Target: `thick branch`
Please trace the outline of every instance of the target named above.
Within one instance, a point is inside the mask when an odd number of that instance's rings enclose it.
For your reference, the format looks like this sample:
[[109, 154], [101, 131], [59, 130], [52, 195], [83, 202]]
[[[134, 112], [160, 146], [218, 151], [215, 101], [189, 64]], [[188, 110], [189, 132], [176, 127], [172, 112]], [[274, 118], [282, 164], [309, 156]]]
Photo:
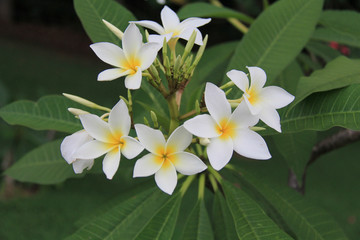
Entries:
[[305, 193], [305, 184], [307, 172], [308, 167], [318, 159], [322, 155], [342, 147], [354, 142], [360, 140], [360, 131], [355, 131], [347, 129], [344, 129], [327, 138], [326, 138], [319, 142], [313, 147], [311, 155], [309, 161], [305, 167], [304, 172], [302, 176], [302, 185], [299, 185], [298, 181], [295, 174], [291, 169], [289, 172], [288, 185], [293, 188], [299, 192], [303, 194]]

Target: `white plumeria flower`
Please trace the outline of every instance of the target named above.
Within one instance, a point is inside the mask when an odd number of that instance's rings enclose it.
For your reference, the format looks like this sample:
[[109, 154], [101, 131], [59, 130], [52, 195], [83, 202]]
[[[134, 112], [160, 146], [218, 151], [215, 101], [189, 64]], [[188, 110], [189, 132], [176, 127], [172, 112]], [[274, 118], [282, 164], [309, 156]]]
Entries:
[[212, 20], [208, 17], [207, 19], [194, 17], [186, 19], [181, 22], [180, 21], [176, 13], [165, 5], [161, 12], [161, 19], [163, 26], [153, 21], [146, 20], [138, 21], [134, 21], [132, 22], [145, 27], [151, 29], [160, 35], [155, 35], [153, 34], [149, 35], [149, 42], [156, 42], [162, 44], [164, 36], [168, 42], [172, 37], [173, 39], [180, 38], [184, 39], [188, 41], [193, 31], [196, 31], [196, 35], [195, 44], [199, 45], [203, 44], [201, 32], [197, 28], [206, 24]]
[[192, 175], [204, 171], [207, 167], [198, 157], [190, 153], [184, 151], [190, 144], [192, 140], [192, 135], [182, 126], [178, 127], [170, 136], [166, 142], [165, 139], [161, 131], [153, 129], [142, 124], [136, 124], [135, 127], [139, 140], [150, 153], [146, 155], [137, 161], [134, 168], [133, 177], [146, 177], [155, 174], [155, 179], [156, 183], [161, 190], [170, 195], [172, 194], [177, 184], [177, 176], [176, 171], [177, 171], [185, 175]]
[[113, 68], [102, 71], [98, 76], [98, 81], [109, 81], [126, 75], [125, 82], [125, 87], [129, 89], [136, 89], [140, 88], [142, 77], [142, 71], [148, 69], [154, 61], [162, 45], [155, 43], [149, 43], [143, 44], [142, 40], [142, 36], [135, 24], [130, 24], [125, 31], [123, 36], [122, 43], [123, 49], [112, 43], [104, 42], [95, 43], [90, 46], [97, 56], [103, 61], [115, 67]]
[[184, 126], [190, 133], [203, 138], [210, 138], [210, 142], [207, 148], [207, 154], [212, 167], [216, 170], [222, 169], [230, 160], [234, 151], [243, 156], [256, 159], [269, 159], [271, 156], [264, 140], [259, 134], [249, 129], [259, 121], [257, 117], [251, 115], [245, 104], [240, 104], [231, 114], [231, 107], [224, 92], [212, 83], [207, 83], [205, 91], [205, 100], [206, 106], [210, 114], [205, 114], [197, 116], [185, 122]]
[[81, 174], [86, 167], [89, 171], [91, 169], [94, 163], [94, 159], [81, 159], [74, 157], [74, 153], [76, 152], [78, 148], [87, 143], [93, 140], [93, 139], [86, 131], [82, 130], [77, 132], [76, 132], [69, 136], [65, 137], [61, 144], [60, 148], [62, 156], [66, 160], [68, 164], [72, 164], [73, 166], [74, 172], [77, 174]]
[[128, 135], [131, 127], [131, 121], [126, 104], [122, 99], [112, 108], [109, 115], [108, 122], [106, 122], [96, 115], [90, 114], [84, 114], [79, 116], [79, 117], [84, 128], [94, 140], [91, 141], [81, 146], [74, 154], [74, 158], [87, 159], [94, 159], [106, 154], [103, 161], [103, 171], [108, 179], [112, 179], [118, 168], [120, 163], [120, 157], [122, 153], [126, 158], [131, 159], [137, 156], [144, 148], [138, 141]]
[[266, 74], [264, 70], [258, 67], [247, 67], [249, 71], [251, 80], [251, 84], [249, 87], [249, 80], [247, 76], [244, 72], [237, 70], [232, 70], [227, 73], [227, 75], [234, 83], [238, 87], [244, 92], [243, 96], [244, 100], [252, 115], [256, 115], [266, 124], [277, 131], [281, 133], [280, 117], [276, 110], [277, 109], [284, 107], [289, 104], [294, 100], [294, 96], [290, 94], [280, 87], [274, 86], [263, 87], [266, 81]]

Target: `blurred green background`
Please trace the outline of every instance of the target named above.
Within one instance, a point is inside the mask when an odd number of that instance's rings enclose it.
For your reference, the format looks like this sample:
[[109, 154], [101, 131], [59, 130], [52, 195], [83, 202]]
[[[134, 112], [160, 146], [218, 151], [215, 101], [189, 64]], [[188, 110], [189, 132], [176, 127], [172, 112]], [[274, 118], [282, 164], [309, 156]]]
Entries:
[[[91, 43], [84, 31], [77, 17], [71, 0], [0, 0], [0, 107], [19, 99], [36, 100], [45, 95], [52, 94], [71, 93], [110, 107], [116, 103], [119, 95], [124, 94], [123, 82], [120, 80], [100, 83], [96, 81], [97, 74], [108, 66], [94, 55], [89, 47]], [[109, 181], [102, 175], [89, 175], [84, 178], [69, 180], [62, 184], [54, 186], [40, 186], [28, 183], [20, 183], [2, 174], [0, 182], [0, 239], [62, 239], [76, 230], [76, 221], [95, 209], [121, 191], [121, 179]], [[356, 143], [322, 156], [309, 170], [306, 197], [331, 213], [351, 239], [360, 239], [360, 210], [359, 191], [360, 169], [357, 158], [345, 159], [341, 157], [345, 152], [352, 152], [356, 157], [360, 143]], [[41, 144], [64, 135], [50, 131], [35, 131], [19, 126], [10, 126], [0, 119], [0, 153], [1, 173], [28, 151]], [[212, 23], [201, 29], [210, 35], [209, 45], [241, 38], [242, 34], [235, 30], [225, 20], [213, 19]], [[163, 7], [154, 0], [119, 1], [133, 12], [138, 19], [150, 19], [159, 21], [159, 13]], [[248, 162], [245, 167], [256, 167], [277, 179], [284, 185], [287, 181], [287, 169], [280, 159], [263, 164]], [[230, 0], [222, 1], [224, 5], [245, 13], [255, 18], [262, 10], [262, 0]], [[325, 9], [341, 9], [360, 10], [360, 1], [340, 0], [326, 0]], [[173, 0], [165, 3], [176, 11], [183, 5], [195, 1]], [[332, 191], [335, 187], [340, 195], [334, 195]]]

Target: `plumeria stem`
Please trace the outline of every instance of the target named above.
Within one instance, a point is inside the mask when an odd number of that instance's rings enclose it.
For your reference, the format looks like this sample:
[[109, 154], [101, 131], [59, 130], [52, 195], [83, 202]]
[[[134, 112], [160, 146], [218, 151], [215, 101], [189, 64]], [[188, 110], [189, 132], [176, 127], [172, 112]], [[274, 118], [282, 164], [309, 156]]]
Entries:
[[199, 184], [198, 195], [198, 199], [201, 200], [204, 198], [205, 182], [205, 174], [201, 174], [199, 178]]
[[224, 84], [225, 85], [220, 86], [220, 89], [225, 89], [231, 87], [235, 85], [233, 81], [230, 81]]
[[[240, 31], [245, 34], [248, 32], [248, 28], [242, 23], [237, 19], [235, 18], [227, 18], [228, 21], [236, 28]], [[222, 3], [220, 1], [216, 0], [210, 0], [210, 3], [218, 7], [223, 7]]]
[[179, 125], [179, 112], [178, 107], [179, 107], [176, 102], [176, 96], [174, 93], [167, 98], [167, 101], [169, 109], [170, 115], [170, 119], [169, 134], [171, 134]]
[[[196, 110], [193, 110], [180, 116], [179, 119], [182, 120], [192, 116], [198, 113]], [[203, 112], [207, 112], [207, 108], [205, 107], [204, 107], [200, 109], [202, 113]]]
[[182, 186], [180, 189], [181, 196], [185, 196], [184, 195], [189, 187], [193, 181], [195, 179], [196, 175], [191, 175], [187, 177]]
[[218, 191], [218, 187], [217, 182], [214, 176], [210, 174], [209, 177], [210, 182], [213, 188], [214, 192], [217, 192]]
[[208, 170], [211, 174], [212, 175], [214, 176], [216, 180], [220, 183], [222, 181], [222, 177], [221, 176], [215, 169], [210, 166], [208, 166]]

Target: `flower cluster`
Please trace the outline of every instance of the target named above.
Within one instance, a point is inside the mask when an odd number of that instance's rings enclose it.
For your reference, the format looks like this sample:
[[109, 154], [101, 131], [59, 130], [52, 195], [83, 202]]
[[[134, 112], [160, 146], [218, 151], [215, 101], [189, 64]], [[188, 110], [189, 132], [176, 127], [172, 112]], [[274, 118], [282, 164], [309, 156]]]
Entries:
[[[246, 73], [238, 70], [231, 70], [226, 74], [231, 81], [220, 88], [211, 83], [206, 83], [203, 101], [195, 103], [195, 109], [181, 117], [179, 113], [182, 92], [190, 80], [206, 46], [207, 37], [203, 38], [198, 27], [208, 23], [211, 19], [190, 18], [181, 22], [174, 11], [165, 6], [161, 12], [162, 26], [152, 21], [131, 21], [124, 33], [104, 20], [105, 25], [122, 40], [122, 48], [114, 44], [105, 42], [95, 43], [90, 46], [99, 59], [115, 67], [101, 72], [98, 76], [98, 81], [109, 81], [125, 76], [125, 86], [128, 90], [128, 99], [123, 97], [111, 110], [81, 98], [67, 95], [66, 96], [86, 106], [107, 111], [104, 115], [99, 116], [79, 110], [71, 110], [79, 118], [84, 129], [66, 137], [61, 144], [61, 152], [65, 160], [73, 166], [75, 173], [82, 173], [84, 169], [90, 169], [94, 163], [94, 159], [104, 155], [102, 163], [103, 171], [108, 179], [112, 179], [119, 168], [121, 155], [128, 159], [133, 159], [140, 155], [145, 149], [148, 153], [140, 156], [134, 164], [133, 177], [146, 177], [154, 174], [156, 183], [163, 192], [172, 194], [177, 184], [177, 172], [184, 175], [192, 175], [202, 172], [208, 168], [212, 168], [218, 171], [225, 167], [231, 159], [234, 151], [240, 155], [249, 158], [263, 160], [271, 158], [266, 142], [255, 130], [255, 126], [260, 120], [277, 131], [281, 133], [280, 118], [276, 110], [285, 106], [292, 102], [294, 97], [281, 88], [274, 86], [264, 87], [266, 80], [266, 73], [260, 67], [248, 67], [251, 84]], [[145, 120], [145, 124], [133, 123], [131, 111], [132, 105], [131, 89], [140, 89], [143, 76], [166, 100], [169, 107], [169, 126], [159, 126], [156, 119], [156, 114], [152, 112], [154, 128]], [[229, 100], [222, 89], [235, 85], [244, 93], [240, 99]], [[136, 24], [154, 30], [159, 35], [149, 34], [147, 43], [143, 43], [142, 36]], [[184, 53], [177, 56], [175, 46], [179, 38], [187, 40]], [[195, 43], [200, 46], [195, 57], [190, 53]], [[135, 130], [136, 136], [129, 136], [131, 128]], [[159, 52], [162, 47], [161, 57]]]

